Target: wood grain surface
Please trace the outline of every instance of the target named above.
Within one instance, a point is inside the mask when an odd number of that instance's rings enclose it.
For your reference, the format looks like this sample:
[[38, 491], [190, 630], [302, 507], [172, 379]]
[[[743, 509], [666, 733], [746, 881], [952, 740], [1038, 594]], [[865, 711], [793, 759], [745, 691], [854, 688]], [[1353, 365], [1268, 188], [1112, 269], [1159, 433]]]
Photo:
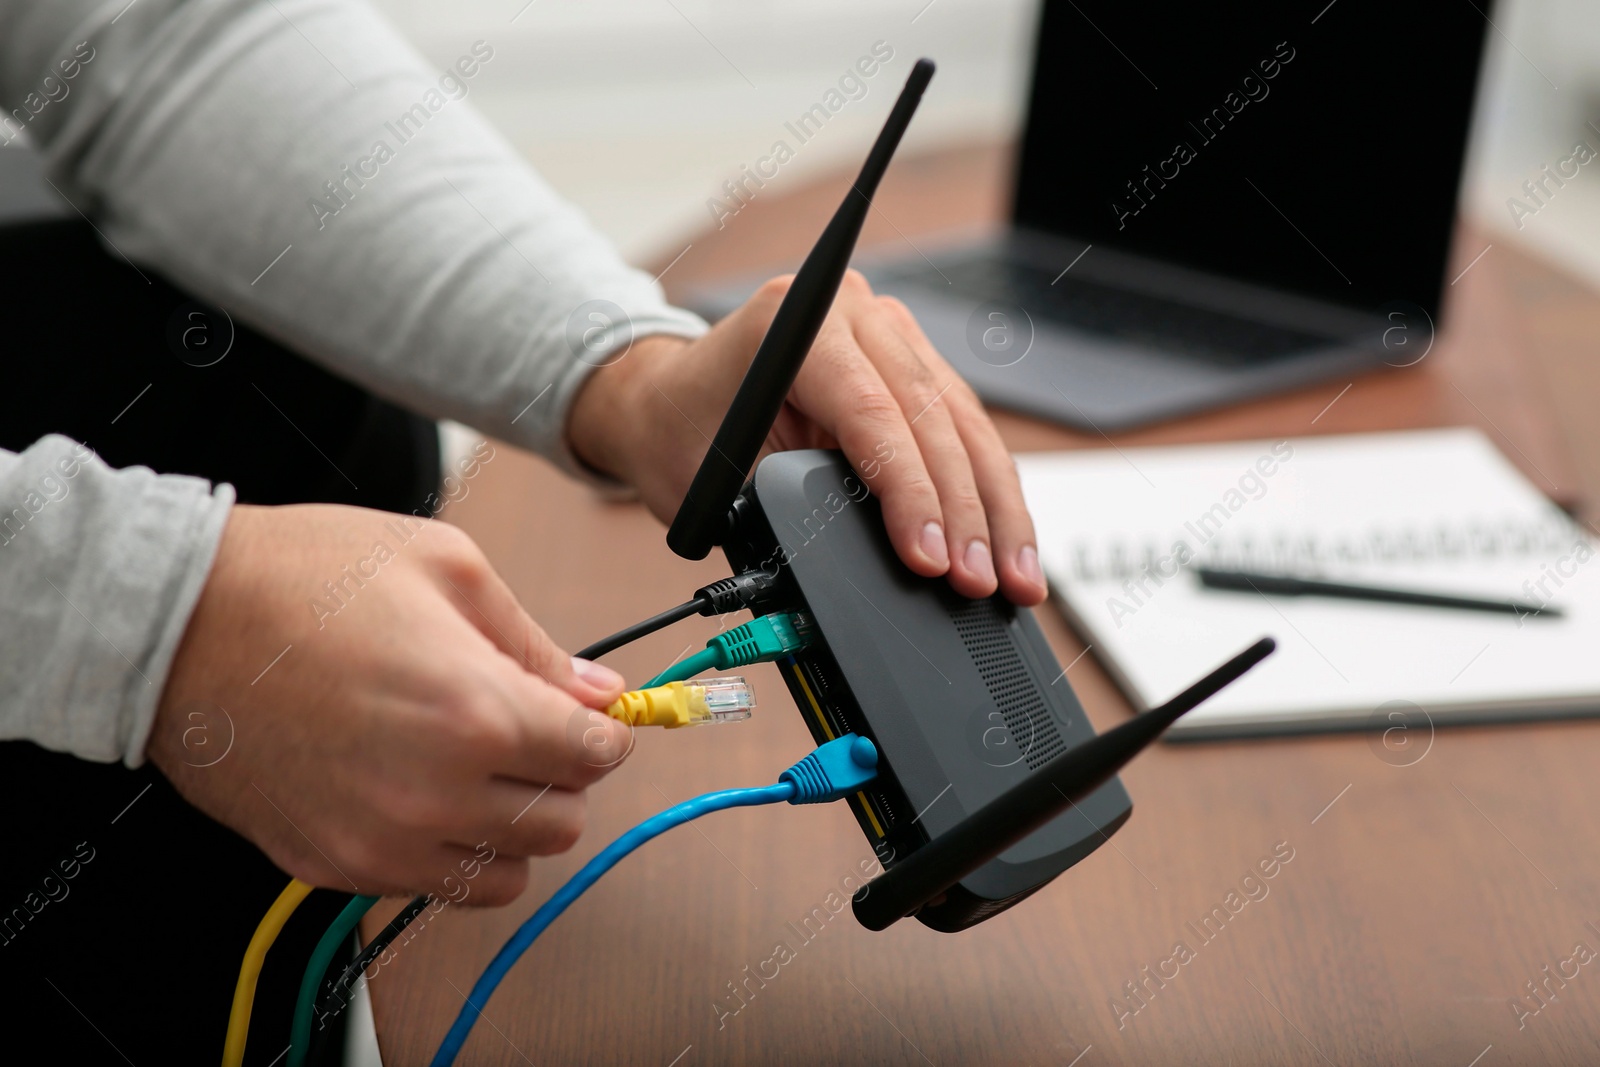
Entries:
[[[1121, 833], [1034, 898], [968, 932], [943, 936], [910, 921], [872, 935], [843, 910], [806, 941], [793, 930], [872, 855], [842, 807], [760, 809], [719, 814], [649, 845], [586, 895], [536, 944], [487, 1006], [461, 1062], [480, 1064], [1079, 1064], [1568, 1064], [1600, 1062], [1600, 956], [1600, 883], [1593, 818], [1600, 809], [1600, 723], [1419, 730], [1399, 756], [1367, 735], [1159, 746], [1122, 774], [1136, 811]], [[1449, 326], [1419, 366], [1332, 383], [1116, 437], [1117, 446], [1457, 424], [1477, 424], [1548, 493], [1587, 512], [1600, 497], [1600, 374], [1593, 354], [1600, 302], [1585, 286], [1493, 237], [1463, 228], [1451, 276], [1495, 244], [1450, 290]], [[450, 908], [406, 945], [370, 985], [386, 1063], [425, 1063], [482, 967], [513, 928], [605, 842], [667, 804], [716, 787], [765, 784], [811, 744], [772, 667], [749, 670], [764, 703], [751, 723], [675, 734], [641, 733], [629, 761], [591, 793], [589, 832], [572, 853], [536, 864], [526, 897], [497, 912]], [[656, 521], [637, 506], [604, 502], [509, 446], [502, 446], [449, 516], [477, 538], [535, 618], [569, 649], [676, 602], [723, 571], [717, 560], [689, 564], [670, 555]], [[863, 244], [892, 246], [956, 227], [991, 226], [1004, 215], [1006, 151], [979, 145], [895, 164]], [[721, 230], [699, 235], [663, 279], [675, 294], [713, 278], [797, 263], [843, 192], [843, 176], [782, 195], [769, 189]], [[1101, 730], [1125, 719], [1128, 705], [1052, 607], [1039, 615], [1078, 695]], [[644, 677], [714, 629], [699, 618], [617, 653], [611, 661], [630, 678]], [[1107, 446], [1105, 439], [1002, 413], [996, 417], [1014, 451]], [[400, 907], [397, 900], [374, 910], [368, 933]], [[767, 962], [781, 941], [794, 957], [775, 969]]]

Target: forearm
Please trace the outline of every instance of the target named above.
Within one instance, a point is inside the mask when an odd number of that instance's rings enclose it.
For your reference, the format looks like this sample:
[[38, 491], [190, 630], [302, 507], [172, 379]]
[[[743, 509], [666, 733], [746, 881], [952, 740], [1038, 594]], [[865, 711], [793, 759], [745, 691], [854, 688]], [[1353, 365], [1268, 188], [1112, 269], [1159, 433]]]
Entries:
[[[67, 92], [28, 119], [29, 135], [46, 147], [57, 185], [99, 225], [116, 249], [380, 394], [429, 414], [452, 417], [559, 459], [567, 459], [562, 432], [568, 407], [582, 383], [624, 333], [697, 335], [705, 327], [696, 317], [668, 306], [652, 278], [627, 267], [577, 212], [560, 200], [471, 107], [470, 92], [495, 66], [493, 42], [462, 42], [460, 69], [430, 70], [368, 7], [353, 0], [189, 0], [143, 0], [110, 24], [124, 4], [69, 0], [49, 5], [0, 0], [0, 72], [8, 111], [52, 75]], [[80, 40], [94, 52], [70, 82], [60, 80], [59, 59], [73, 56]], [[601, 299], [622, 310], [617, 332], [589, 314]]]
[[23, 739], [88, 759], [138, 764], [173, 656], [208, 572], [233, 498], [231, 488], [183, 476], [158, 476], [144, 468], [109, 470], [90, 450], [63, 437], [51, 435], [19, 454], [0, 451], [0, 632], [0, 739]]

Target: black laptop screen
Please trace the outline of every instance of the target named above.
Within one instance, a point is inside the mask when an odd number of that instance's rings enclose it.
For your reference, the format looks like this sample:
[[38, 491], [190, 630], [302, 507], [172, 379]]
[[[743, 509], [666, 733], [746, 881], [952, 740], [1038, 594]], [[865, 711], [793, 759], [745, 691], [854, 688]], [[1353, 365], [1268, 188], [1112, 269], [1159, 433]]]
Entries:
[[1404, 0], [1314, 0], [1310, 3], [1132, 4], [1122, 0], [1045, 0], [1014, 212], [1017, 224], [1369, 310], [1403, 299], [1437, 312], [1487, 19], [1487, 0], [1436, 5]]

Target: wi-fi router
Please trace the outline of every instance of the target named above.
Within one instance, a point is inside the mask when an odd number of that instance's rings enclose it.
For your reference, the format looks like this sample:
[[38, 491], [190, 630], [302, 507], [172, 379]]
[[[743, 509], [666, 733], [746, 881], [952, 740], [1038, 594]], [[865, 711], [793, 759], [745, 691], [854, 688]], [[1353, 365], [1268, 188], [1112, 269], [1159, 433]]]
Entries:
[[736, 573], [765, 570], [776, 583], [762, 610], [803, 612], [814, 623], [814, 643], [777, 666], [818, 743], [850, 731], [873, 740], [880, 755], [878, 779], [850, 801], [855, 817], [886, 868], [854, 901], [858, 921], [879, 930], [910, 913], [935, 930], [954, 932], [973, 926], [1028, 897], [1109, 839], [1132, 814], [1131, 799], [1114, 773], [1183, 713], [1254, 665], [1273, 648], [1266, 638], [1169, 703], [1097, 737], [1030, 609], [1015, 607], [999, 596], [967, 600], [942, 580], [915, 575], [899, 560], [886, 534], [871, 482], [837, 451], [809, 450], [772, 454], [746, 479], [837, 293], [873, 195], [935, 69], [932, 61], [919, 59], [854, 184], [796, 276], [768, 330], [668, 532], [668, 545], [681, 556], [700, 560], [719, 544]]

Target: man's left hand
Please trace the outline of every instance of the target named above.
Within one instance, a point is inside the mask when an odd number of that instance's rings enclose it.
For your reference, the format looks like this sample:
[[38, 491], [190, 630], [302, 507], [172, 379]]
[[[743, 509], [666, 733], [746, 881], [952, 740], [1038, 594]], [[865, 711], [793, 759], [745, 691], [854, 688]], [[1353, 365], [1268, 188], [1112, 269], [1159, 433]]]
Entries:
[[[1011, 456], [975, 394], [933, 347], [905, 305], [891, 297], [875, 295], [861, 274], [850, 270], [761, 454], [797, 448], [839, 448], [879, 497], [892, 543], [907, 566], [925, 576], [947, 575], [954, 590], [978, 598], [1000, 590], [1014, 603], [1033, 606], [1047, 595], [1032, 526]], [[696, 341], [657, 336], [639, 340], [616, 362], [597, 371], [580, 391], [569, 417], [568, 437], [577, 455], [590, 465], [635, 487], [651, 510], [665, 522], [671, 519], [793, 277], [768, 281], [749, 301]]]

